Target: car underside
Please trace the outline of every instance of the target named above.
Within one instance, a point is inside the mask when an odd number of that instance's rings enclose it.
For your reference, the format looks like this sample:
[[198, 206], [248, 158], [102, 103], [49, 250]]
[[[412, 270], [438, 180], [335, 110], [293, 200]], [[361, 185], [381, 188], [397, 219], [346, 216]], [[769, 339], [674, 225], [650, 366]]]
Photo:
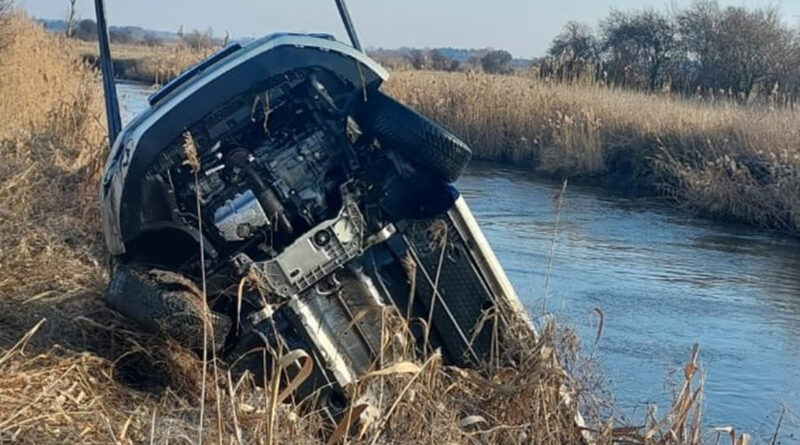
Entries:
[[[111, 153], [101, 191], [105, 237], [114, 258], [114, 272], [106, 298], [110, 306], [148, 328], [165, 334], [194, 350], [211, 347], [218, 356], [267, 380], [284, 354], [300, 349], [314, 365], [295, 395], [312, 399], [335, 415], [346, 406], [347, 386], [405, 354], [439, 350], [447, 364], [479, 366], [498, 353], [497, 332], [507, 323], [498, 307], [522, 313], [519, 302], [464, 201], [452, 184], [471, 158], [470, 149], [448, 131], [379, 91], [386, 72], [361, 53], [326, 36], [278, 35], [223, 50], [152, 96], [150, 108], [123, 129]], [[386, 321], [387, 313], [406, 323], [409, 341], [386, 341], [397, 332]], [[208, 347], [203, 335], [206, 330], [214, 330]], [[293, 374], [301, 373], [302, 361], [298, 359]]]

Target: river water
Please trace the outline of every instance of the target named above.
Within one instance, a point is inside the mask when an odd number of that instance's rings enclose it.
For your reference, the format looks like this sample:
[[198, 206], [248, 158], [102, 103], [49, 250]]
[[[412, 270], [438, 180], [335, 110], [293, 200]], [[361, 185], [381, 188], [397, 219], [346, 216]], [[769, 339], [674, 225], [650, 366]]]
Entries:
[[[707, 427], [732, 425], [755, 436], [757, 443], [770, 441], [783, 405], [800, 414], [800, 242], [741, 226], [722, 224], [686, 214], [660, 199], [627, 196], [599, 188], [568, 185], [560, 213], [553, 198], [563, 184], [540, 179], [522, 170], [475, 162], [457, 183], [523, 300], [533, 314], [541, 314], [549, 275], [547, 310], [576, 327], [590, 353], [599, 325], [595, 307], [604, 313], [605, 325], [594, 355], [598, 359], [621, 412], [634, 424], [642, 424], [648, 404], [658, 404], [660, 414], [665, 414], [675, 389], [668, 382], [679, 382], [694, 343], [701, 344], [701, 362], [707, 376], [704, 420]], [[125, 121], [145, 107], [148, 88], [126, 83], [118, 85]], [[800, 417], [787, 413], [781, 431], [782, 443], [800, 443]]]

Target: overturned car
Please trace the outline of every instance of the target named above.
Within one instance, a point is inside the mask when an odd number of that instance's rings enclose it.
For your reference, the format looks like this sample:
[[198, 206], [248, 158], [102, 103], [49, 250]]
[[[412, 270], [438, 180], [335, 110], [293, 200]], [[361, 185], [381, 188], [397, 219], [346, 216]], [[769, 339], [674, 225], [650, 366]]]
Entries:
[[[383, 315], [388, 308], [408, 322], [416, 350], [440, 350], [445, 362], [460, 366], [480, 366], [498, 352], [497, 333], [506, 323], [497, 308], [522, 313], [521, 304], [462, 197], [453, 185], [471, 158], [470, 149], [450, 132], [380, 91], [386, 71], [359, 50], [325, 35], [274, 34], [248, 43], [229, 46], [172, 81], [149, 98], [150, 106], [116, 135], [101, 187], [103, 229], [115, 266], [105, 300], [111, 307], [150, 329], [163, 332], [191, 349], [212, 348], [218, 356], [266, 378], [273, 367], [264, 358], [275, 361], [282, 351], [304, 351], [313, 371], [295, 391], [301, 398], [312, 397], [334, 415], [346, 406], [347, 386], [393, 359], [386, 349]], [[210, 323], [214, 336], [204, 338]]]

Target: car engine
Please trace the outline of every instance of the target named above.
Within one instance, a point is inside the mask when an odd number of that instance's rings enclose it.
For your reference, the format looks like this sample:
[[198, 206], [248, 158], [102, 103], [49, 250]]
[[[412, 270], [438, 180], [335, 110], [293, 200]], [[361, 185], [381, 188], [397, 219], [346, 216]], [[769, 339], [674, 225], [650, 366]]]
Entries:
[[[354, 120], [343, 111], [314, 73], [298, 72], [287, 76], [279, 83], [254, 94], [237, 98], [211, 112], [206, 119], [189, 129], [186, 136], [197, 151], [201, 168], [195, 181], [193, 170], [185, 162], [185, 140], [177, 140], [172, 149], [164, 152], [148, 173], [164, 188], [163, 194], [186, 226], [198, 226], [197, 201], [199, 196], [203, 233], [220, 255], [211, 259], [212, 269], [223, 266], [224, 259], [245, 255], [253, 261], [266, 261], [275, 257], [302, 234], [326, 220], [336, 217], [342, 209], [348, 196], [361, 195], [368, 186], [363, 167], [370, 144], [359, 139], [360, 131]], [[334, 234], [318, 234], [315, 242], [323, 244]], [[335, 80], [329, 78], [327, 84], [336, 84]]]

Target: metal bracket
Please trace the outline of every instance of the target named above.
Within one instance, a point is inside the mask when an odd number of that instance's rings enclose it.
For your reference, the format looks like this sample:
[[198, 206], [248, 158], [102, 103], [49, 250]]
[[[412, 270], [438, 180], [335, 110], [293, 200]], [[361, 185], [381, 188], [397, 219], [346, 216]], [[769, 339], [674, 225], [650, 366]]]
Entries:
[[285, 298], [300, 294], [318, 281], [326, 276], [363, 252], [364, 244], [363, 234], [365, 225], [364, 218], [353, 198], [345, 194], [343, 198], [343, 205], [337, 217], [323, 222], [301, 236], [274, 259], [262, 262], [256, 262], [254, 265], [274, 293]]

